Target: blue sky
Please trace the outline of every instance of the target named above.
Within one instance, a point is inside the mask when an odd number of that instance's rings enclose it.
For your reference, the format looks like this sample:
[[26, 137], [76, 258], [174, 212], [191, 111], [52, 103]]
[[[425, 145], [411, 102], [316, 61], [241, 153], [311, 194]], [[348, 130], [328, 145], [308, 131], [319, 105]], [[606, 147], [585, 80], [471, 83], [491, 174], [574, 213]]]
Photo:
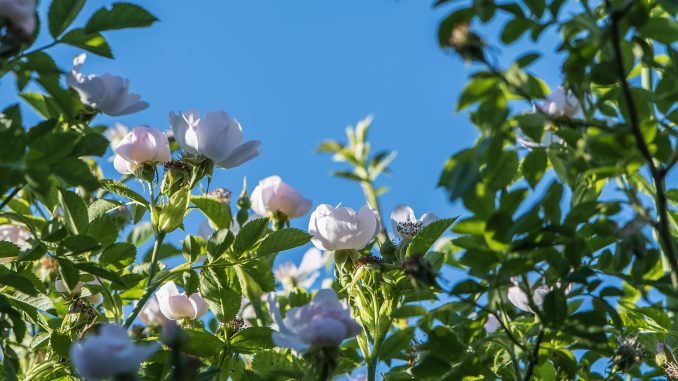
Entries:
[[[95, 122], [106, 124], [120, 122], [130, 126], [141, 124], [168, 130], [168, 112], [196, 108], [202, 111], [225, 110], [241, 121], [246, 139], [262, 139], [262, 156], [236, 169], [217, 171], [213, 185], [239, 191], [244, 175], [252, 186], [262, 178], [276, 173], [317, 205], [321, 203], [339, 204], [358, 208], [365, 202], [357, 183], [329, 176], [330, 172], [343, 166], [313, 151], [324, 138], [344, 139], [344, 128], [369, 114], [375, 117], [371, 137], [374, 149], [395, 149], [399, 154], [392, 166], [393, 174], [379, 182], [392, 190], [382, 198], [386, 216], [396, 204], [409, 203], [418, 215], [430, 210], [440, 216], [450, 216], [462, 213], [460, 206], [450, 204], [436, 183], [443, 164], [449, 155], [472, 144], [477, 135], [465, 115], [455, 113], [456, 101], [472, 68], [438, 48], [436, 36], [438, 24], [447, 10], [432, 8], [432, 1], [393, 0], [363, 1], [359, 0], [307, 1], [208, 1], [192, 2], [168, 0], [161, 2], [141, 2], [161, 21], [147, 29], [106, 32], [106, 37], [117, 59], [111, 60], [89, 54], [83, 73], [114, 73], [131, 79], [131, 90], [152, 105], [142, 112], [117, 118], [99, 116]], [[546, 58], [540, 66], [546, 70], [538, 71], [552, 88], [557, 86], [561, 78], [555, 58]], [[69, 70], [72, 57], [81, 51], [67, 46], [59, 46], [49, 51], [62, 69]], [[98, 7], [107, 2], [90, 1], [73, 25], [82, 25]], [[0, 84], [0, 98], [15, 98], [13, 80], [7, 75]], [[536, 48], [528, 41], [522, 41], [503, 52], [512, 57]], [[196, 234], [200, 219], [192, 217], [186, 227], [188, 233]], [[294, 225], [303, 228], [307, 225], [307, 216], [294, 221]], [[36, 46], [51, 42], [44, 32]], [[544, 49], [551, 53], [555, 48], [547, 38]], [[107, 164], [107, 174], [114, 177], [118, 174]], [[496, 37], [497, 24], [487, 27]], [[26, 116], [34, 113], [26, 107]]]

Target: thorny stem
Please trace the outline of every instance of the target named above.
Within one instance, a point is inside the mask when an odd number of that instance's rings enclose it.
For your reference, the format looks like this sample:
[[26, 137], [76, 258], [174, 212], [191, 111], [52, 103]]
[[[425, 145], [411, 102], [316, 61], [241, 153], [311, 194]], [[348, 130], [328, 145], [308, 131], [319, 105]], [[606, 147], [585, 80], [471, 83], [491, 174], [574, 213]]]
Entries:
[[[669, 262], [672, 271], [671, 278], [674, 289], [678, 290], [678, 258], [675, 251], [669, 225], [667, 199], [665, 191], [664, 177], [665, 169], [659, 169], [655, 164], [654, 159], [645, 140], [640, 126], [640, 122], [633, 95], [626, 77], [621, 48], [621, 37], [619, 29], [619, 22], [626, 10], [610, 12], [612, 43], [615, 54], [615, 67], [629, 115], [631, 131], [635, 138], [636, 145], [647, 163], [655, 188], [655, 201], [659, 223], [655, 226], [660, 239], [660, 244]], [[606, 6], [610, 9], [610, 1], [606, 0]]]

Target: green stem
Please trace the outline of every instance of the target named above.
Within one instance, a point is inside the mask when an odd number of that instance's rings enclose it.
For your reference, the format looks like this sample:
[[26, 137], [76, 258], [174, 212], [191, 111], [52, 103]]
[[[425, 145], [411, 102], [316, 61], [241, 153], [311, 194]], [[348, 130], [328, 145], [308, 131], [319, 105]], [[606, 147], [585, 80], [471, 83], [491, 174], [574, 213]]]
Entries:
[[[619, 28], [619, 22], [625, 11], [614, 11], [610, 14], [612, 43], [615, 54], [617, 76], [621, 85], [622, 92], [628, 111], [631, 131], [635, 138], [637, 148], [647, 163], [655, 188], [655, 203], [659, 221], [656, 227], [659, 238], [661, 248], [669, 262], [671, 269], [671, 278], [674, 289], [678, 291], [678, 259], [673, 242], [668, 220], [668, 205], [663, 174], [662, 170], [657, 167], [641, 129], [639, 116], [631, 89], [627, 80], [621, 48], [621, 36]], [[606, 0], [606, 6], [610, 9], [610, 1]]]
[[129, 328], [142, 309], [144, 305], [151, 295], [159, 285], [152, 282], [154, 277], [155, 277], [158, 259], [158, 252], [166, 233], [162, 232], [156, 233], [156, 238], [153, 249], [145, 291], [135, 307], [125, 321], [124, 326], [125, 328]]
[[149, 267], [149, 273], [147, 283], [147, 288], [151, 284], [154, 277], [157, 271], [158, 254], [166, 233], [161, 231], [156, 234], [156, 238], [153, 249], [151, 260]]
[[364, 194], [370, 207], [376, 210], [380, 224], [380, 231], [377, 236], [379, 242], [383, 243], [390, 239], [389, 238], [386, 230], [384, 221], [383, 216], [376, 191], [371, 181], [362, 181], [361, 184]]
[[23, 186], [16, 186], [12, 192], [0, 203], [0, 210], [2, 210], [16, 195], [21, 190]]

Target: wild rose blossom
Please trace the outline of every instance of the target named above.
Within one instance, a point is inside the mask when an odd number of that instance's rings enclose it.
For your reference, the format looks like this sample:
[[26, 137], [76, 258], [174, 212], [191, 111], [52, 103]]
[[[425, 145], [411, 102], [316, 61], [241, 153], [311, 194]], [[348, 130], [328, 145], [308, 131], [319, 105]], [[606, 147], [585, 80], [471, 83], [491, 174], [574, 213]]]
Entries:
[[117, 375], [132, 374], [136, 372], [141, 362], [150, 357], [158, 348], [158, 344], [134, 344], [130, 339], [125, 329], [119, 326], [110, 324], [104, 324], [98, 328], [98, 332], [89, 334], [84, 338], [73, 343], [70, 350], [70, 355], [72, 364], [78, 374], [88, 380], [96, 380], [108, 378]]
[[296, 265], [292, 262], [286, 262], [276, 268], [274, 274], [283, 286], [284, 289], [289, 290], [296, 287], [306, 289], [311, 287], [320, 274], [320, 270], [325, 263], [325, 259], [321, 251], [315, 248], [311, 248], [305, 253], [299, 266]]
[[351, 318], [349, 310], [341, 304], [335, 291], [330, 289], [320, 289], [308, 305], [300, 307], [294, 307], [288, 310], [283, 320], [275, 294], [269, 294], [268, 301], [273, 320], [277, 327], [278, 331], [273, 333], [273, 342], [280, 347], [289, 347], [300, 353], [304, 353], [310, 350], [325, 347], [337, 347], [346, 339], [354, 336], [361, 332], [361, 326]]
[[[20, 249], [24, 250], [30, 248], [30, 243], [28, 242], [31, 238], [31, 234], [29, 230], [22, 226], [8, 224], [10, 225], [0, 225], [0, 241], [7, 241], [17, 245]], [[17, 257], [2, 257], [0, 260], [0, 264], [9, 263]]]
[[19, 31], [23, 36], [20, 37], [26, 38], [31, 36], [34, 32], [36, 23], [35, 16], [36, 7], [35, 0], [0, 0], [0, 19], [6, 19], [14, 29]]
[[252, 209], [259, 215], [265, 217], [275, 216], [277, 213], [281, 213], [288, 218], [293, 218], [300, 217], [308, 213], [312, 204], [310, 200], [304, 198], [299, 192], [283, 182], [279, 176], [270, 176], [260, 181], [253, 191], [251, 197]]
[[[520, 283], [515, 277], [512, 280], [513, 285], [508, 290], [507, 296], [510, 302], [517, 308], [523, 311], [535, 313], [531, 307], [529, 301], [528, 296], [525, 291], [521, 288]], [[543, 284], [536, 287], [532, 287], [532, 301], [535, 306], [541, 309], [546, 295], [554, 289], [554, 287]], [[566, 294], [570, 292], [572, 285], [569, 285], [565, 291]]]
[[581, 105], [575, 95], [570, 91], [562, 87], [558, 87], [558, 88], [546, 96], [545, 100], [540, 104], [535, 107], [541, 111], [553, 117], [566, 117], [573, 118], [580, 117], [582, 113]]
[[243, 134], [241, 125], [236, 119], [232, 118], [224, 111], [207, 112], [204, 118], [200, 118], [199, 110], [193, 110], [186, 112], [179, 112], [179, 114], [170, 113], [170, 124], [176, 141], [181, 148], [189, 154], [205, 157], [211, 160], [218, 166], [226, 169], [237, 167], [259, 155], [258, 147], [261, 145], [261, 141], [250, 141], [243, 143]]
[[159, 288], [156, 294], [160, 310], [165, 317], [170, 320], [175, 320], [188, 319], [192, 320], [202, 317], [208, 310], [208, 306], [199, 293], [188, 296], [184, 293], [180, 293], [175, 283], [170, 281]]
[[171, 154], [168, 139], [160, 130], [142, 126], [137, 126], [122, 139], [115, 149], [117, 155], [114, 159], [114, 166], [117, 171], [123, 174], [132, 174], [138, 166], [146, 163], [150, 164], [171, 161]]
[[139, 318], [142, 322], [148, 326], [162, 326], [169, 321], [163, 314], [160, 309], [159, 303], [156, 295], [152, 295], [145, 304], [139, 314]]
[[88, 106], [99, 110], [105, 114], [113, 116], [117, 116], [134, 113], [147, 108], [149, 104], [141, 99], [139, 95], [129, 93], [129, 80], [113, 75], [107, 73], [99, 76], [93, 74], [86, 76], [80, 72], [81, 67], [84, 63], [87, 55], [83, 53], [74, 58], [72, 71], [67, 76], [67, 84], [79, 93], [82, 103]]
[[418, 220], [416, 217], [412, 208], [406, 205], [399, 205], [392, 211], [391, 218], [392, 228], [395, 234], [404, 239], [412, 240], [425, 226], [439, 219], [434, 213], [424, 213]]
[[375, 236], [378, 233], [380, 226], [376, 212], [367, 205], [362, 208], [356, 213], [353, 209], [345, 207], [339, 207], [335, 208], [327, 204], [321, 204], [315, 209], [310, 218], [308, 231], [313, 236], [312, 242], [318, 249], [328, 251], [345, 250], [352, 249], [356, 250], [361, 249], [367, 245]]

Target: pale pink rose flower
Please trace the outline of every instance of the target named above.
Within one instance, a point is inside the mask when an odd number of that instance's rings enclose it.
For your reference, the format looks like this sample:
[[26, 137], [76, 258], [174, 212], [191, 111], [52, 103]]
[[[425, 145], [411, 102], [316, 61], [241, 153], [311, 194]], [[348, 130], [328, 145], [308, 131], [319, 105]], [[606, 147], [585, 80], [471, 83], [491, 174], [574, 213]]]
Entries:
[[273, 216], [277, 213], [281, 213], [290, 218], [300, 217], [308, 213], [312, 204], [310, 200], [304, 198], [299, 192], [282, 181], [279, 176], [270, 176], [260, 181], [253, 191], [251, 196], [252, 208], [258, 215], [265, 217], [269, 217]]
[[346, 250], [351, 249], [356, 250], [364, 248], [375, 236], [378, 233], [380, 226], [376, 212], [367, 205], [362, 208], [357, 212], [350, 208], [344, 207], [336, 207], [326, 204], [320, 204], [310, 216], [308, 232], [313, 236], [312, 242], [318, 249], [327, 251]]

